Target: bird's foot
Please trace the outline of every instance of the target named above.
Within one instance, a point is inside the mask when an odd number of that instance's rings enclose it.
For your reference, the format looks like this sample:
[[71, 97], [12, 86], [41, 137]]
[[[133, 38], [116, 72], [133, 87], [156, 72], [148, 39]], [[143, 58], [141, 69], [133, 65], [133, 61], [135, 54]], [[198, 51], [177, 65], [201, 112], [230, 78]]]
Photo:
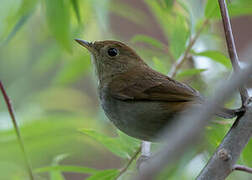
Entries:
[[239, 117], [245, 113], [246, 108], [243, 106], [238, 109], [235, 109], [235, 114]]
[[142, 155], [137, 159], [137, 163], [136, 161], [138, 171], [141, 172], [142, 168], [147, 164], [149, 159], [150, 159], [150, 156]]

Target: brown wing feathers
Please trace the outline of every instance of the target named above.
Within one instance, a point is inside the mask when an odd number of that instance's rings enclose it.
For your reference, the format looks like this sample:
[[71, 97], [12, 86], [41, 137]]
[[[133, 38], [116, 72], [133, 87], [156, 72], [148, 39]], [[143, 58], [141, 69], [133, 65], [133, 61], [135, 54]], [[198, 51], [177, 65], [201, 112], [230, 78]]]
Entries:
[[[144, 100], [161, 101], [182, 102], [187, 101], [191, 101], [199, 98], [199, 93], [195, 90], [188, 86], [184, 84], [171, 79], [168, 77], [153, 70], [151, 71], [142, 71], [142, 73], [126, 72], [128, 73], [123, 74], [112, 80], [109, 84], [109, 88], [112, 96], [118, 99], [125, 100]], [[137, 74], [139, 76], [133, 76]], [[128, 78], [122, 78], [126, 76]]]

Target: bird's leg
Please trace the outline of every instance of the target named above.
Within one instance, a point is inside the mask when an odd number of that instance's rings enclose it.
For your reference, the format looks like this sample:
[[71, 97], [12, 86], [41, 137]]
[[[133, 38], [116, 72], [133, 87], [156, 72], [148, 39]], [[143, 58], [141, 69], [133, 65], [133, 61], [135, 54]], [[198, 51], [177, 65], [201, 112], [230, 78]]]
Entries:
[[137, 167], [139, 171], [141, 171], [141, 167], [146, 163], [147, 163], [146, 161], [150, 158], [151, 152], [151, 142], [146, 141], [142, 141], [141, 148], [141, 156], [138, 158], [137, 163]]

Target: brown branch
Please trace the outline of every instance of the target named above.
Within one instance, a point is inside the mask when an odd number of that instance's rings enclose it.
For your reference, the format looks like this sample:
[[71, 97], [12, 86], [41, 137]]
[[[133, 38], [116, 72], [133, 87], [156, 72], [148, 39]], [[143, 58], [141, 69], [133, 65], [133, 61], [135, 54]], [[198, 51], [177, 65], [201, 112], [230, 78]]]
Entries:
[[241, 171], [246, 172], [252, 174], [252, 168], [246, 166], [240, 165], [236, 164], [238, 165], [234, 165], [233, 170]]
[[[240, 66], [239, 65], [239, 60], [236, 49], [234, 40], [231, 26], [230, 19], [227, 7], [225, 0], [219, 0], [220, 11], [221, 11], [223, 25], [225, 34], [228, 51], [231, 61], [234, 71], [235, 72], [237, 72], [241, 70]], [[249, 97], [249, 95], [247, 90], [244, 86], [239, 89], [240, 93], [242, 102], [242, 106], [244, 106]]]
[[118, 175], [115, 179], [118, 179], [122, 174], [126, 172], [132, 163], [137, 157], [141, 151], [141, 146], [139, 146], [139, 147], [133, 155], [129, 160], [124, 168], [121, 169], [119, 174]]
[[31, 165], [28, 159], [28, 157], [25, 150], [24, 145], [20, 132], [16, 119], [14, 113], [11, 103], [11, 102], [6, 92], [2, 82], [0, 80], [0, 89], [4, 98], [4, 100], [7, 106], [9, 113], [11, 117], [12, 122], [17, 136], [18, 142], [24, 157], [25, 163], [27, 169], [28, 175], [29, 173], [30, 180], [34, 180], [34, 177], [32, 171]]
[[201, 33], [205, 27], [209, 22], [209, 20], [207, 19], [205, 19], [202, 25], [198, 31], [196, 33], [194, 37], [190, 39], [189, 43], [183, 55], [175, 62], [171, 68], [169, 75], [169, 76], [173, 78], [174, 77], [175, 77], [178, 71], [186, 60], [187, 60], [189, 54], [192, 48], [196, 41], [199, 37]]
[[[239, 88], [242, 102], [242, 106], [245, 110], [244, 116], [238, 117], [232, 127], [226, 135], [219, 146], [214, 154], [208, 162], [197, 178], [197, 180], [220, 179], [220, 180], [224, 179], [236, 168], [241, 169], [241, 166], [234, 165], [238, 159], [242, 151], [250, 139], [252, 135], [252, 103], [248, 101], [250, 101], [248, 92], [244, 85]], [[224, 29], [228, 50], [231, 61], [235, 74], [238, 74], [241, 70], [238, 57], [236, 50], [233, 36], [228, 11], [225, 0], [219, 0], [219, 4], [221, 12]]]
[[213, 179], [222, 180], [226, 178], [234, 169], [233, 170], [234, 165], [239, 158], [240, 154], [250, 139], [252, 135], [252, 103], [250, 103], [247, 108], [247, 110], [245, 114], [241, 118], [236, 120], [236, 121], [223, 140], [207, 164], [201, 172], [199, 176], [198, 175], [197, 180], [209, 180]]

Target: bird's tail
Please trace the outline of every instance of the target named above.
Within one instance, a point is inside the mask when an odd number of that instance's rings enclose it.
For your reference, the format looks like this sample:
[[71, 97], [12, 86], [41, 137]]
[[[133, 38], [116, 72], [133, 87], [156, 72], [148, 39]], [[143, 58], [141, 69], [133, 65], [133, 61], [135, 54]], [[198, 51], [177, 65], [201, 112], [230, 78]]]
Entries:
[[236, 116], [240, 116], [244, 111], [243, 109], [232, 109], [222, 108], [215, 114], [218, 116], [226, 119], [230, 119], [236, 117]]

